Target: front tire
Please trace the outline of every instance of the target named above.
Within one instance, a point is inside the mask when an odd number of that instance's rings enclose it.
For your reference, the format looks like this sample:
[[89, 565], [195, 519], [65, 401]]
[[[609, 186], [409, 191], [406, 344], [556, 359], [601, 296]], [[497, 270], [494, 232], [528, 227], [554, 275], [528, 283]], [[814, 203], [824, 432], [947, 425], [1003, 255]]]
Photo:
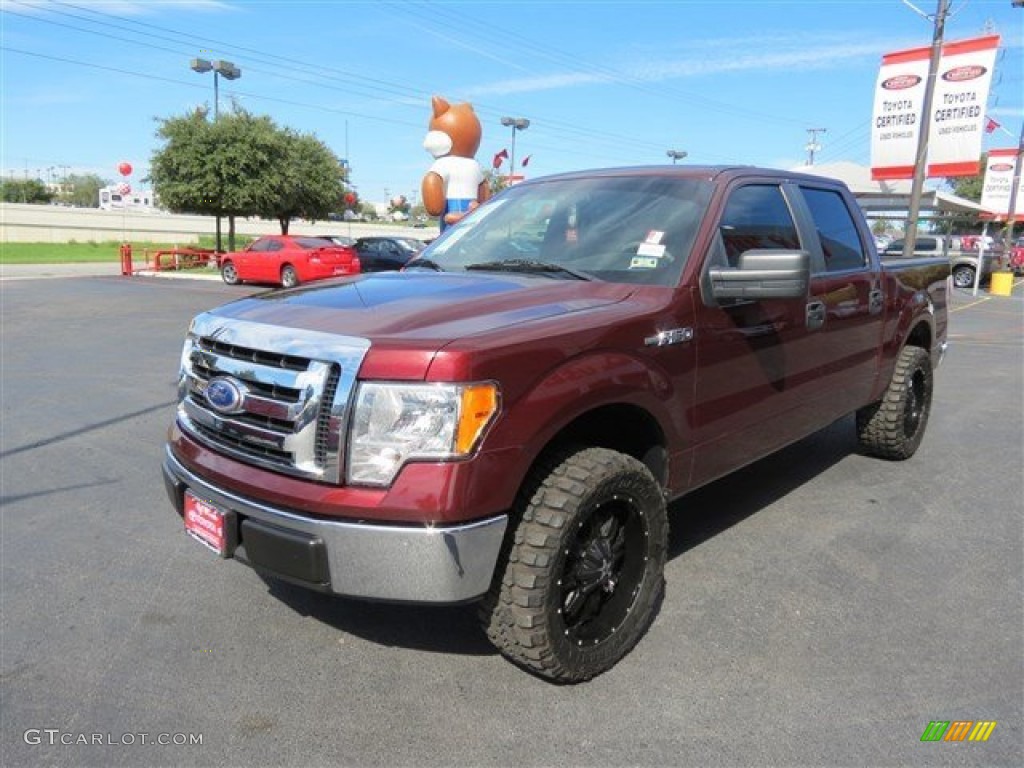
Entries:
[[923, 438], [931, 408], [933, 385], [933, 373], [929, 353], [918, 347], [904, 347], [900, 354], [890, 383], [882, 400], [857, 411], [856, 418], [858, 441], [864, 453], [890, 460], [904, 460], [910, 458], [917, 450]]
[[299, 279], [295, 268], [291, 265], [286, 265], [282, 268], [280, 278], [282, 288], [293, 288], [299, 284]]
[[528, 480], [520, 505], [522, 513], [504, 565], [480, 609], [488, 637], [508, 659], [538, 675], [559, 682], [583, 682], [609, 669], [632, 650], [653, 621], [664, 592], [664, 571], [668, 530], [666, 504], [660, 487], [646, 466], [629, 456], [600, 447], [567, 452], [542, 465]]
[[975, 268], [965, 265], [959, 265], [952, 270], [952, 278], [954, 286], [958, 288], [969, 288], [973, 287], [975, 279]]
[[225, 261], [221, 267], [221, 275], [224, 282], [229, 285], [238, 285], [241, 281], [238, 275], [235, 265], [230, 261]]

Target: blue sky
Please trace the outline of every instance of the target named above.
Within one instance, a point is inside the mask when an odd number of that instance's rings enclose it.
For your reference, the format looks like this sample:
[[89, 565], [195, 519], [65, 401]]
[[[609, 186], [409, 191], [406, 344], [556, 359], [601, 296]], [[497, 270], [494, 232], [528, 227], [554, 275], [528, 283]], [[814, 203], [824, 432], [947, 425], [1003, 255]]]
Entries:
[[[478, 159], [487, 169], [494, 154], [511, 146], [511, 129], [500, 126], [501, 116], [527, 117], [532, 124], [516, 136], [516, 162], [529, 155], [528, 176], [592, 167], [669, 163], [667, 149], [688, 151], [686, 162], [793, 166], [805, 161], [809, 128], [824, 128], [815, 162], [851, 161], [868, 165], [873, 88], [883, 53], [930, 44], [933, 25], [900, 0], [741, 0], [654, 2], [543, 2], [305, 1], [161, 0], [0, 0], [1, 89], [0, 168], [4, 177], [60, 175], [65, 167], [117, 180], [117, 163], [127, 159], [136, 169], [131, 181], [140, 187], [157, 143], [155, 118], [181, 115], [213, 100], [213, 78], [189, 70], [191, 57], [230, 60], [243, 71], [239, 81], [220, 80], [222, 110], [234, 101], [252, 112], [269, 115], [280, 125], [318, 136], [352, 167], [352, 180], [364, 200], [379, 201], [398, 194], [418, 199], [420, 180], [432, 160], [422, 147], [432, 94], [473, 104], [485, 128]], [[986, 147], [1014, 146], [1024, 118], [1024, 10], [1011, 8], [1010, 0], [952, 0], [945, 38], [952, 41], [997, 32], [1003, 38], [987, 113], [1006, 128], [985, 137]], [[913, 0], [919, 10], [934, 14], [937, 0]]]

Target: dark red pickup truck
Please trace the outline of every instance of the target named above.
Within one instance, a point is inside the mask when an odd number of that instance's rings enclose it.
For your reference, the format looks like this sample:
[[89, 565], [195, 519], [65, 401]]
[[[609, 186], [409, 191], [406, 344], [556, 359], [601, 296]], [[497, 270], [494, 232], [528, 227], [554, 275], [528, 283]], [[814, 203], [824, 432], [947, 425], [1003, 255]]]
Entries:
[[562, 681], [583, 681], [610, 668], [636, 644], [653, 620], [664, 589], [668, 502], [855, 412], [859, 442], [865, 451], [889, 459], [908, 459], [922, 440], [930, 409], [933, 375], [947, 344], [946, 259], [923, 259], [880, 265], [871, 234], [850, 192], [839, 182], [765, 169], [680, 167], [587, 171], [516, 184], [449, 230], [401, 272], [366, 275], [243, 299], [195, 317], [182, 350], [177, 418], [171, 430], [163, 469], [169, 495], [188, 532], [219, 554], [312, 589], [374, 600], [449, 603], [479, 600], [485, 632], [508, 658], [539, 675]]

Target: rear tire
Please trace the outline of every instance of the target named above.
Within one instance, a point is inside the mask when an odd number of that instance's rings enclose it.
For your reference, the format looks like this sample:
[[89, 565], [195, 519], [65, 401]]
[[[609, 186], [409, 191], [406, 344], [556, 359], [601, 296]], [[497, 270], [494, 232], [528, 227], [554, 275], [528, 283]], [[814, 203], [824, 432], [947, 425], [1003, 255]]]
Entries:
[[969, 288], [973, 287], [975, 280], [975, 268], [965, 265], [959, 265], [952, 270], [952, 278], [954, 286], [961, 288]]
[[863, 453], [890, 460], [906, 460], [914, 454], [922, 441], [930, 412], [933, 387], [933, 373], [929, 353], [918, 347], [905, 347], [900, 354], [888, 389], [880, 401], [859, 410], [856, 415], [858, 440]]
[[234, 264], [230, 261], [225, 261], [221, 267], [221, 275], [224, 282], [229, 285], [237, 285], [241, 282]]
[[665, 501], [660, 487], [646, 466], [629, 456], [600, 447], [562, 453], [538, 468], [528, 481], [519, 504], [522, 514], [492, 588], [481, 604], [481, 617], [489, 638], [507, 659], [538, 675], [559, 682], [583, 682], [609, 669], [630, 652], [651, 625], [663, 596], [668, 527]]
[[282, 288], [293, 288], [299, 284], [299, 279], [295, 268], [291, 265], [286, 265], [282, 267], [280, 278]]

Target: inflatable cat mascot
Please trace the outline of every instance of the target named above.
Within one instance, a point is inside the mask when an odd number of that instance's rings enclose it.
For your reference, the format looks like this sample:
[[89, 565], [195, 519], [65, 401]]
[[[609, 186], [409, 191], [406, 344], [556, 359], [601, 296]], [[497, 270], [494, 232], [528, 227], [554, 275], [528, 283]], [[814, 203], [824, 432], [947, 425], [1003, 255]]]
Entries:
[[470, 104], [464, 103], [452, 106], [443, 98], [434, 95], [432, 102], [433, 114], [423, 146], [436, 159], [422, 180], [422, 199], [426, 210], [430, 215], [439, 217], [441, 232], [489, 197], [490, 191], [480, 166], [474, 158], [480, 144], [482, 133], [481, 125]]

